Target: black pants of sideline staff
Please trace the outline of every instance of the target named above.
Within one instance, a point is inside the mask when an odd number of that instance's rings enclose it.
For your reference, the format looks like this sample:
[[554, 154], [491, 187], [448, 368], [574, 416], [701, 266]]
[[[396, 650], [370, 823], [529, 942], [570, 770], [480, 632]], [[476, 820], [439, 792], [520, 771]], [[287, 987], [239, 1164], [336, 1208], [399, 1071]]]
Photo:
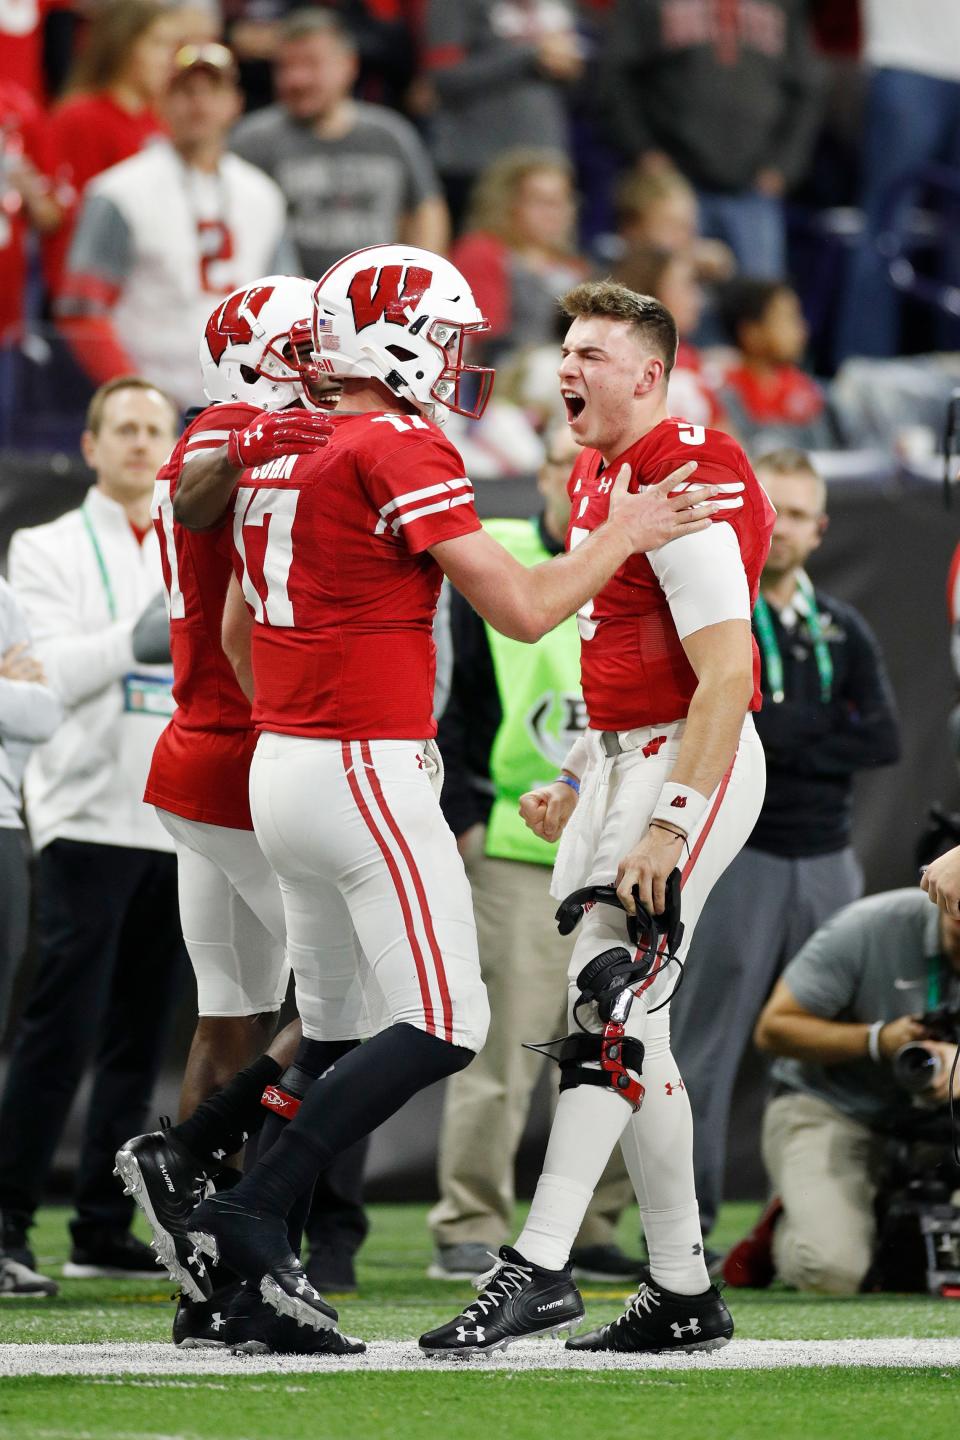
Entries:
[[71, 1224], [75, 1245], [85, 1245], [98, 1230], [127, 1230], [134, 1209], [112, 1174], [115, 1151], [124, 1140], [142, 1131], [167, 1036], [172, 1006], [187, 969], [178, 915], [175, 856], [157, 851], [60, 839], [48, 844], [38, 855], [36, 912], [38, 968], [23, 1014], [15, 1030], [13, 1052], [0, 1107], [0, 1213], [28, 1225], [42, 1199], [50, 1166], [83, 1074], [92, 1064], [93, 1082], [85, 1121], [75, 1192], [76, 1217]]

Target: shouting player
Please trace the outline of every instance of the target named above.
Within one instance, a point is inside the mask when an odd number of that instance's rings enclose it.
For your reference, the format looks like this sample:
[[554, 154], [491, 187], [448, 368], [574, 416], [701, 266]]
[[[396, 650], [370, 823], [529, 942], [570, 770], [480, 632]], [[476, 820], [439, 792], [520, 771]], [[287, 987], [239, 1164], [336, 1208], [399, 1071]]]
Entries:
[[[709, 488], [670, 498], [670, 485], [687, 479], [694, 466], [641, 494], [628, 494], [624, 475], [608, 498], [610, 516], [575, 552], [528, 571], [481, 529], [462, 461], [434, 422], [448, 410], [479, 416], [493, 375], [463, 364], [463, 342], [486, 326], [463, 276], [443, 258], [411, 248], [378, 245], [344, 258], [317, 285], [314, 313], [314, 365], [343, 379], [344, 393], [329, 446], [311, 456], [283, 455], [244, 474], [234, 499], [234, 537], [243, 592], [254, 616], [255, 721], [261, 733], [251, 770], [251, 807], [258, 839], [281, 881], [293, 970], [317, 972], [331, 1000], [359, 984], [359, 975], [330, 965], [330, 952], [355, 931], [383, 994], [391, 1021], [379, 1034], [335, 1063], [312, 1087], [282, 1136], [232, 1192], [204, 1201], [192, 1218], [201, 1244], [253, 1282], [278, 1310], [322, 1329], [336, 1314], [310, 1284], [287, 1243], [285, 1218], [323, 1166], [426, 1086], [464, 1067], [484, 1042], [489, 1013], [479, 967], [470, 893], [456, 844], [439, 808], [440, 759], [434, 743], [432, 618], [444, 572], [489, 622], [518, 639], [534, 640], [596, 594], [631, 553], [707, 526]], [[206, 524], [221, 512], [232, 489], [225, 452], [223, 482], [192, 485], [188, 468], [174, 505], [184, 524]]]
[[[200, 344], [201, 377], [209, 406], [193, 419], [158, 476], [153, 506], [169, 607], [176, 712], [156, 745], [145, 795], [176, 842], [181, 921], [197, 984], [199, 1018], [184, 1077], [179, 1126], [129, 1141], [117, 1155], [118, 1170], [150, 1222], [158, 1254], [184, 1292], [173, 1328], [176, 1343], [304, 1350], [305, 1346], [256, 1297], [233, 1297], [239, 1283], [230, 1277], [217, 1289], [188, 1238], [183, 1220], [196, 1201], [195, 1186], [208, 1175], [223, 1183], [218, 1159], [237, 1150], [269, 1112], [260, 1106], [264, 1089], [288, 1101], [369, 1029], [358, 1005], [331, 1017], [316, 986], [297, 986], [306, 1044], [297, 1071], [288, 1069], [302, 1039], [299, 1021], [277, 1036], [265, 1055], [287, 986], [284, 915], [278, 883], [254, 836], [248, 798], [250, 762], [256, 738], [249, 703], [221, 643], [242, 653], [249, 625], [245, 608], [225, 610], [232, 568], [229, 531], [193, 533], [173, 524], [172, 502], [182, 474], [225, 444], [236, 452], [237, 472], [261, 458], [251, 437], [238, 436], [256, 420], [289, 451], [313, 452], [328, 439], [327, 419], [303, 408], [303, 385], [293, 345], [311, 310], [313, 284], [305, 279], [271, 275], [226, 297], [211, 315]], [[359, 1347], [331, 1330], [310, 1351], [354, 1354]]]
[[578, 1320], [584, 1307], [570, 1276], [568, 1253], [612, 1148], [619, 1142], [638, 1198], [650, 1259], [649, 1274], [618, 1321], [568, 1342], [569, 1348], [634, 1352], [716, 1347], [732, 1336], [732, 1317], [707, 1275], [694, 1185], [690, 1102], [669, 1049], [669, 1000], [706, 895], [752, 831], [765, 792], [764, 756], [749, 712], [760, 706], [759, 659], [749, 623], [775, 515], [740, 446], [728, 436], [667, 416], [667, 382], [677, 349], [677, 328], [663, 304], [610, 282], [580, 284], [562, 302], [570, 319], [558, 376], [572, 436], [585, 447], [572, 472], [569, 546], [574, 556], [609, 517], [612, 478], [624, 464], [642, 486], [654, 484], [689, 454], [698, 459], [698, 479], [716, 486], [717, 510], [708, 528], [631, 558], [580, 612], [583, 690], [590, 726], [568, 756], [559, 780], [521, 798], [521, 812], [533, 831], [552, 841], [563, 833], [552, 890], [560, 900], [588, 886], [614, 886], [624, 911], [664, 917], [665, 931], [628, 944], [628, 918], [614, 904], [589, 904], [593, 891], [575, 897], [569, 920], [584, 914], [569, 969], [570, 1037], [556, 1044], [562, 1090], [534, 1203], [515, 1247], [502, 1247], [498, 1266], [478, 1281], [481, 1294], [452, 1321], [420, 1338], [426, 1354], [479, 1354]]

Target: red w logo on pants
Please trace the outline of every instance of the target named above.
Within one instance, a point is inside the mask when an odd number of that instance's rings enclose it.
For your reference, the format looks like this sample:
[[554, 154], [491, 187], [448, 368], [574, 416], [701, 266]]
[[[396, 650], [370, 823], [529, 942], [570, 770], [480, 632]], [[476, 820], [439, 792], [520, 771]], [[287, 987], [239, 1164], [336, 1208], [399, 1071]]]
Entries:
[[374, 267], [357, 273], [350, 282], [348, 294], [353, 310], [355, 327], [358, 332], [381, 319], [403, 326], [407, 323], [407, 311], [415, 309], [433, 279], [432, 271], [416, 266], [403, 267], [399, 265], [387, 265], [378, 270]]

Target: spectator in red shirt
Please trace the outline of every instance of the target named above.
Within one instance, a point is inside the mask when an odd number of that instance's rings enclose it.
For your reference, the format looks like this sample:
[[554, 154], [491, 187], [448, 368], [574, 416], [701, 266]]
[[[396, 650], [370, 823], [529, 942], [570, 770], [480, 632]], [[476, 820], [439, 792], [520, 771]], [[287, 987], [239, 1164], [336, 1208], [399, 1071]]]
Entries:
[[823, 388], [799, 367], [807, 344], [808, 329], [797, 294], [787, 282], [744, 278], [732, 281], [722, 295], [722, 311], [731, 341], [740, 354], [725, 374], [721, 393], [727, 409], [740, 434], [753, 446], [790, 445], [809, 450], [832, 448], [838, 441]]
[[68, 84], [68, 98], [52, 112], [50, 124], [51, 141], [62, 179], [72, 184], [75, 200], [66, 222], [46, 245], [44, 264], [47, 286], [53, 296], [58, 292], [76, 211], [84, 187], [96, 174], [134, 154], [153, 137], [166, 131], [156, 107], [167, 88], [179, 28], [175, 13], [156, 0], [110, 0], [96, 13]]
[[46, 129], [42, 113], [26, 89], [11, 81], [0, 79], [0, 345], [16, 337], [23, 323], [27, 277], [27, 234], [31, 225], [43, 234], [54, 231], [61, 222], [62, 210], [54, 194]]
[[587, 264], [573, 250], [576, 207], [571, 164], [562, 153], [544, 149], [517, 149], [506, 152], [483, 172], [474, 191], [466, 231], [450, 252], [452, 261], [466, 277], [491, 328], [484, 337], [485, 363], [499, 363], [506, 354], [554, 340], [558, 296], [587, 274]]
[[[72, 0], [0, 0], [0, 83], [12, 82], [26, 91], [35, 104], [42, 105], [46, 97], [44, 55], [47, 40], [48, 18], [51, 12], [74, 10]], [[50, 57], [47, 53], [48, 67]]]
[[668, 397], [669, 413], [698, 424], [732, 433], [732, 428], [717, 390], [704, 366], [700, 351], [688, 338], [697, 331], [703, 306], [703, 293], [698, 279], [696, 263], [691, 253], [658, 249], [648, 246], [638, 246], [627, 252], [615, 270], [614, 278], [637, 293], [651, 295], [665, 305], [674, 317], [680, 338], [676, 361], [669, 380]]

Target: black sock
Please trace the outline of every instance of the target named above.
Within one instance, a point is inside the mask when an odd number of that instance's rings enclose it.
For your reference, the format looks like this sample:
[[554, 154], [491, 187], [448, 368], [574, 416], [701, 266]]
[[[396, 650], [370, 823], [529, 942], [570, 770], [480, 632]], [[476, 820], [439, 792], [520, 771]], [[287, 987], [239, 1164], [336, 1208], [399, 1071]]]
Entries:
[[380, 1125], [421, 1089], [466, 1067], [475, 1053], [435, 1037], [405, 1023], [393, 1025], [336, 1062], [309, 1090], [296, 1116], [233, 1193], [237, 1200], [261, 1213], [287, 1216], [300, 1196], [310, 1191], [318, 1172], [336, 1155]]
[[[358, 1040], [324, 1042], [303, 1038], [294, 1061], [278, 1082], [278, 1088], [302, 1101], [312, 1083], [334, 1063], [359, 1045]], [[299, 1197], [287, 1217], [287, 1229], [291, 1250], [299, 1258], [302, 1248], [303, 1234], [312, 1196], [312, 1187]], [[265, 1110], [266, 1117], [260, 1135], [258, 1157], [265, 1155], [284, 1132], [289, 1121], [277, 1112]]]
[[260, 1129], [268, 1112], [260, 1104], [264, 1087], [277, 1082], [282, 1073], [282, 1066], [266, 1053], [237, 1074], [228, 1084], [201, 1103], [190, 1117], [172, 1128], [170, 1133], [200, 1160], [222, 1159], [240, 1149], [246, 1139]]

